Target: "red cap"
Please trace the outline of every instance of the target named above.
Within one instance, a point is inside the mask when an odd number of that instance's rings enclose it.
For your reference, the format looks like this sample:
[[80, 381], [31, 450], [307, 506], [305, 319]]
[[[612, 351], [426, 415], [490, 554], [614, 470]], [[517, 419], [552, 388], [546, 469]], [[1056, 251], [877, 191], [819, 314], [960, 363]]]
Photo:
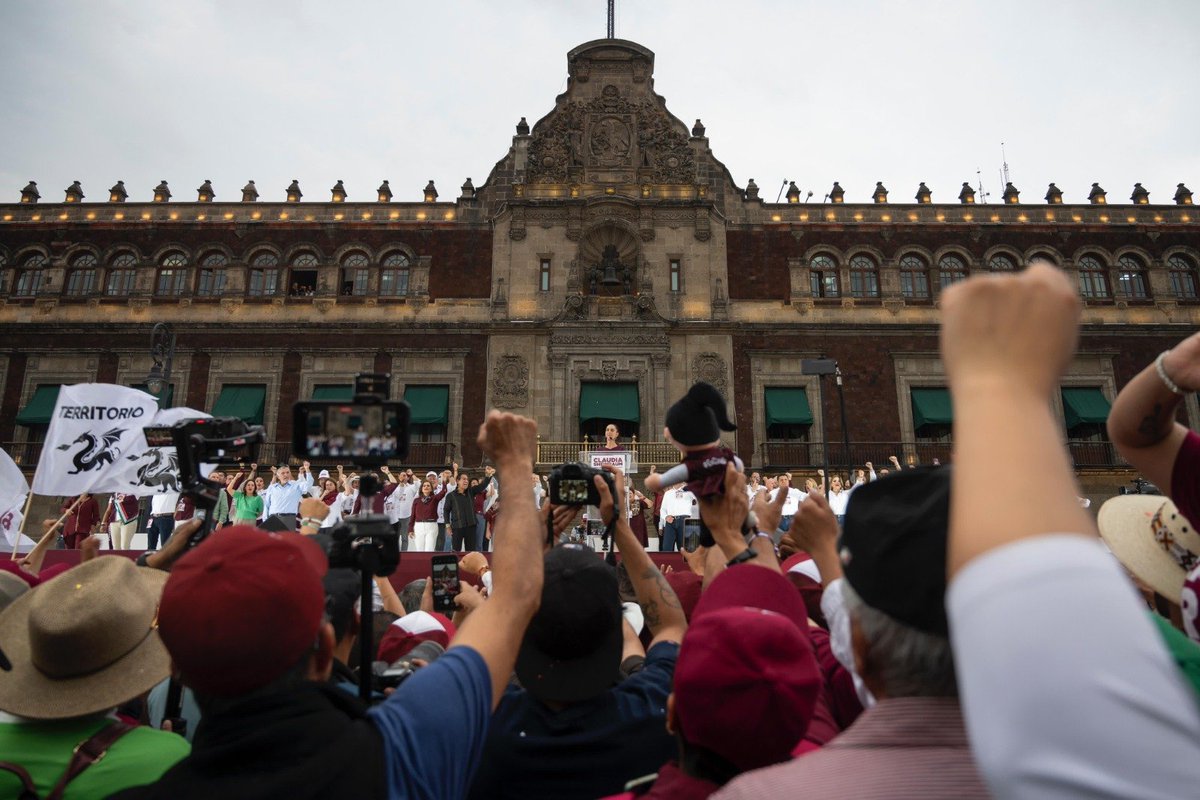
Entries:
[[394, 621], [381, 639], [377, 653], [377, 659], [391, 664], [401, 659], [410, 651], [423, 641], [432, 640], [446, 648], [457, 630], [452, 622], [442, 614], [434, 612], [415, 611]]
[[702, 596], [683, 641], [673, 676], [679, 731], [689, 743], [711, 750], [744, 771], [786, 761], [807, 730], [822, 684], [822, 676], [807, 631], [803, 602], [782, 574], [752, 566], [741, 566], [723, 571]]
[[313, 647], [322, 622], [325, 604], [322, 578], [329, 567], [324, 553], [314, 541], [293, 533], [267, 533], [251, 526], [238, 525], [217, 532], [174, 565], [162, 594], [158, 617], [159, 633], [185, 683], [198, 693], [224, 697], [238, 696], [267, 685], [299, 662], [305, 651]]

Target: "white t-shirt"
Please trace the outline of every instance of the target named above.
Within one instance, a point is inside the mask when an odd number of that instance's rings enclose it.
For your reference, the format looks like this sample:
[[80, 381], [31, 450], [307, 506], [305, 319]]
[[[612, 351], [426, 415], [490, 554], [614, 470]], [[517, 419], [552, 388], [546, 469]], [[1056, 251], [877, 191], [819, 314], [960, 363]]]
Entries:
[[400, 486], [395, 490], [389, 499], [395, 498], [395, 510], [397, 515], [396, 520], [411, 518], [413, 503], [420, 489], [420, 484], [414, 481]]
[[960, 571], [948, 589], [947, 605], [962, 704], [973, 751], [989, 788], [999, 798], [1183, 798], [1200, 796], [1200, 707], [1193, 691], [1184, 682], [1140, 598], [1115, 561], [1091, 537], [1059, 533], [1021, 540], [981, 555]]

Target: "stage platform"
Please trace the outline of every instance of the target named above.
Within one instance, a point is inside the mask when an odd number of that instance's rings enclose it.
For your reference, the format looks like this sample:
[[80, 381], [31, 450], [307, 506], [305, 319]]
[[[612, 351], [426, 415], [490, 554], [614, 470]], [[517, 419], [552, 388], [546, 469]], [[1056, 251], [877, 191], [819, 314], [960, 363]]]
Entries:
[[[414, 579], [429, 577], [431, 570], [431, 558], [436, 553], [423, 551], [419, 552], [401, 552], [400, 563], [395, 573], [390, 576], [391, 583], [398, 590]], [[60, 563], [77, 564], [80, 557], [80, 550], [52, 550], [48, 552], [43, 566], [49, 566]], [[682, 555], [678, 553], [660, 553], [651, 551], [650, 556], [657, 565], [669, 565], [675, 571], [683, 570], [687, 568], [683, 561]], [[117, 555], [135, 559], [142, 554], [142, 550], [115, 551], [106, 549], [100, 551], [102, 556]], [[492, 553], [484, 553], [490, 562]]]

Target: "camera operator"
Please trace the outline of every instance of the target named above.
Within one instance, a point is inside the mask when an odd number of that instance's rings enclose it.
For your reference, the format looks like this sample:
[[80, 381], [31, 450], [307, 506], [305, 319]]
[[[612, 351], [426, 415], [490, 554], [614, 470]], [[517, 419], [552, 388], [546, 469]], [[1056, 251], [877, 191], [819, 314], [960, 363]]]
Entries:
[[[516, 493], [498, 522], [503, 532], [492, 563], [495, 579], [491, 599], [470, 616], [443, 656], [402, 684], [385, 702], [365, 712], [355, 699], [328, 684], [336, 636], [325, 618], [325, 592], [321, 581], [328, 565], [318, 546], [306, 537], [233, 525], [180, 558], [167, 582], [159, 612], [159, 632], [185, 685], [192, 686], [204, 715], [191, 755], [166, 773], [158, 783], [116, 796], [123, 798], [244, 798], [415, 797], [450, 798], [463, 796], [476, 767], [491, 714], [511, 676], [522, 636], [541, 599], [543, 576], [541, 553], [543, 530], [531, 494]], [[536, 440], [536, 424], [528, 419], [492, 410], [480, 429], [479, 443], [505, 481], [531, 482]]]

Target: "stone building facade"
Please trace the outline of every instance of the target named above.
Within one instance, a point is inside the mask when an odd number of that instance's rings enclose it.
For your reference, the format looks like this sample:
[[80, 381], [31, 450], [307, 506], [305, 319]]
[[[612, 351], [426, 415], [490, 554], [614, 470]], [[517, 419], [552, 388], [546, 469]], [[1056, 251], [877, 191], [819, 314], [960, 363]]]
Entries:
[[[833, 463], [883, 462], [890, 453], [916, 463], [948, 453], [949, 431], [937, 345], [938, 293], [948, 283], [978, 272], [1019, 269], [1030, 257], [1045, 256], [1078, 280], [1087, 301], [1081, 347], [1056, 403], [1082, 466], [1115, 467], [1094, 415], [1137, 370], [1200, 323], [1200, 224], [1182, 183], [1172, 203], [1151, 203], [1139, 185], [1129, 203], [1110, 203], [1097, 185], [1087, 205], [1064, 205], [1052, 184], [1045, 203], [1022, 202], [1011, 185], [1002, 204], [975, 204], [968, 185], [954, 201], [935, 203], [923, 183], [914, 201], [891, 203], [882, 184], [863, 202], [846, 202], [837, 184], [824, 204], [803, 203], [795, 190], [781, 204], [766, 201], [752, 182], [740, 188], [711, 149], [700, 120], [690, 127], [671, 113], [653, 87], [654, 53], [630, 41], [597, 39], [568, 53], [568, 88], [534, 126], [520, 121], [508, 149], [479, 188], [468, 179], [455, 200], [441, 200], [432, 180], [418, 202], [394, 202], [386, 182], [369, 201], [348, 198], [339, 181], [328, 200], [305, 199], [296, 181], [284, 202], [260, 202], [252, 182], [239, 200], [217, 199], [207, 181], [194, 200], [173, 198], [165, 181], [151, 203], [128, 203], [120, 183], [100, 202], [87, 202], [76, 184], [61, 202], [41, 201], [32, 183], [19, 202], [0, 206], [0, 439], [14, 447], [38, 434], [29, 409], [40, 387], [88, 380], [138, 384], [150, 369], [149, 328], [165, 321], [175, 330], [174, 403], [209, 410], [227, 387], [261, 387], [268, 438], [285, 440], [292, 402], [347, 384], [360, 371], [390, 372], [395, 398], [431, 386], [448, 388], [444, 411], [421, 435], [458, 448], [426, 447], [418, 460], [479, 462], [474, 433], [487, 408], [494, 406], [533, 415], [546, 442], [575, 442], [617, 414], [624, 435], [659, 441], [666, 408], [698, 378], [712, 382], [728, 397], [739, 431], [730, 440], [748, 464], [782, 468], [820, 463], [819, 442], [829, 442]], [[844, 376], [841, 397], [833, 380], [802, 374], [802, 361], [820, 357], [836, 359]], [[662, 448], [647, 452], [642, 461], [671, 458]], [[1190, 422], [1200, 422], [1200, 409], [1189, 399]]]

